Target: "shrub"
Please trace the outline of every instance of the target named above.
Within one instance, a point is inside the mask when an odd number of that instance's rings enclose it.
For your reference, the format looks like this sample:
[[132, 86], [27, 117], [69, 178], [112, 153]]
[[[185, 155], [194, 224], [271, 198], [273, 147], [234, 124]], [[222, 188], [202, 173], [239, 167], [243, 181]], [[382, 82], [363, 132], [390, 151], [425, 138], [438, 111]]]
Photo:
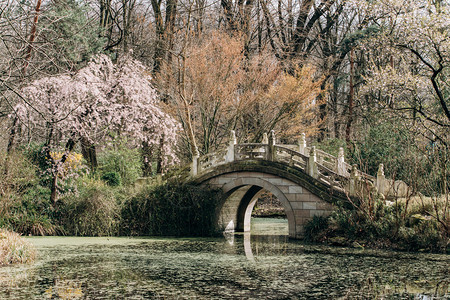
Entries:
[[343, 140], [335, 138], [331, 138], [325, 140], [321, 142], [313, 142], [312, 145], [319, 149], [324, 151], [337, 157], [339, 152], [339, 148], [342, 147], [345, 151], [346, 149], [346, 144], [345, 140]]
[[304, 229], [304, 239], [307, 241], [320, 241], [322, 240], [324, 236], [324, 232], [328, 229], [329, 224], [328, 223], [329, 218], [322, 216], [313, 216], [313, 217], [310, 221], [305, 224]]
[[34, 212], [29, 212], [25, 210], [21, 210], [17, 212], [14, 212], [3, 219], [3, 226], [7, 227], [15, 231], [19, 232], [23, 234], [36, 235], [54, 235], [60, 232], [58, 226], [54, 224], [52, 218], [46, 215], [40, 215]]
[[417, 148], [417, 142], [409, 129], [404, 126], [393, 121], [385, 121], [385, 122], [371, 126], [361, 140], [355, 143], [351, 161], [367, 168], [366, 173], [376, 175], [380, 163], [384, 163], [384, 169], [387, 177], [391, 178], [400, 179], [410, 183], [411, 175], [417, 171], [419, 164], [423, 163]]
[[129, 149], [125, 141], [117, 144], [112, 148], [108, 149], [99, 155], [99, 170], [102, 177], [109, 173], [117, 173], [120, 177], [122, 184], [126, 185], [133, 184], [136, 180], [142, 174], [140, 153], [138, 149]]
[[19, 263], [29, 263], [34, 261], [36, 254], [35, 250], [32, 244], [26, 241], [16, 233], [2, 229], [0, 229], [0, 265], [5, 265]]
[[122, 211], [122, 220], [121, 233], [128, 235], [151, 235], [186, 236], [210, 236], [215, 234], [216, 230], [214, 222], [217, 199], [221, 196], [219, 191], [210, 189], [206, 187], [201, 187], [189, 184], [182, 184], [174, 182], [169, 182], [162, 184], [145, 189], [129, 200], [125, 204]]
[[121, 177], [119, 173], [115, 172], [105, 172], [101, 177], [101, 179], [107, 183], [107, 185], [112, 186], [117, 186], [121, 185]]
[[32, 165], [36, 166], [35, 172], [38, 177], [39, 175], [39, 183], [44, 186], [49, 186], [51, 179], [50, 173], [47, 171], [51, 169], [50, 160], [46, 157], [45, 148], [44, 150], [45, 144], [31, 144], [21, 149], [22, 152]]
[[57, 212], [62, 226], [67, 234], [79, 236], [97, 236], [114, 235], [117, 231], [117, 227], [120, 221], [120, 206], [116, 199], [113, 190], [102, 181], [84, 177], [79, 182], [78, 188], [77, 192], [72, 193], [68, 193], [61, 198]]
[[314, 241], [323, 241], [335, 237], [344, 237], [350, 243], [354, 241], [371, 246], [382, 248], [391, 248], [403, 250], [414, 251], [423, 250], [435, 252], [445, 252], [449, 243], [449, 238], [448, 233], [442, 225], [437, 219], [430, 216], [418, 214], [416, 209], [411, 210], [401, 201], [395, 204], [387, 205], [380, 201], [373, 206], [373, 210], [369, 211], [367, 207], [361, 206], [351, 210], [339, 207], [326, 219], [314, 218], [305, 225], [305, 238]]
[[30, 187], [34, 186], [38, 181], [36, 174], [36, 169], [21, 152], [11, 153], [7, 161], [6, 153], [0, 153], [0, 215], [7, 213], [8, 209], [22, 198], [22, 195], [28, 191]]
[[0, 174], [0, 224], [1, 226], [23, 234], [44, 235], [51, 235], [57, 233], [57, 228], [52, 222], [51, 217], [53, 208], [50, 202], [50, 192], [49, 188], [39, 185], [36, 173], [38, 169], [20, 152], [16, 152], [9, 155], [8, 169], [7, 173], [3, 172], [5, 165], [5, 156], [0, 156], [0, 164], [2, 167]]

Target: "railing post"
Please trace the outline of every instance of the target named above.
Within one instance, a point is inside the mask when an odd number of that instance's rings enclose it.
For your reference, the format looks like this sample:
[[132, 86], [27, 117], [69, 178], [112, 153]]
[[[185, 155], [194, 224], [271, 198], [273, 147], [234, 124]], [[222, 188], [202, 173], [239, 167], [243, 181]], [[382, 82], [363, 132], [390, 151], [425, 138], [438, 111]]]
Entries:
[[316, 151], [315, 146], [312, 146], [309, 154], [308, 165], [307, 164], [308, 175], [312, 177], [317, 179], [318, 177], [318, 171], [317, 164]]
[[275, 159], [275, 135], [274, 130], [271, 130], [270, 134], [268, 138], [268, 155], [267, 159], [270, 161], [274, 161]]
[[260, 153], [264, 153], [263, 156], [264, 159], [268, 159], [267, 146], [269, 144], [268, 137], [267, 133], [263, 133], [263, 138], [261, 142], [262, 146], [263, 147], [259, 148]]
[[199, 156], [199, 152], [197, 147], [195, 147], [193, 155], [193, 158], [191, 168], [191, 174], [192, 176], [196, 176], [198, 173], [198, 166]]
[[352, 196], [356, 196], [357, 187], [358, 177], [359, 177], [358, 174], [357, 165], [355, 164], [356, 165], [352, 165], [352, 168], [349, 181], [349, 194]]
[[230, 135], [230, 139], [227, 151], [226, 162], [233, 162], [235, 159], [235, 145], [237, 142], [235, 132], [234, 130], [231, 130]]
[[384, 166], [383, 164], [379, 164], [379, 168], [377, 173], [376, 186], [377, 189], [379, 193], [384, 195], [385, 191], [385, 181]]
[[336, 162], [336, 171], [338, 175], [344, 176], [346, 175], [345, 164], [344, 151], [343, 147], [340, 147], [339, 149], [338, 156]]
[[263, 144], [269, 144], [268, 136], [267, 133], [263, 133], [262, 145]]
[[299, 144], [299, 152], [304, 155], [306, 155], [305, 151], [306, 147], [306, 138], [305, 133], [302, 133], [300, 138], [298, 142]]

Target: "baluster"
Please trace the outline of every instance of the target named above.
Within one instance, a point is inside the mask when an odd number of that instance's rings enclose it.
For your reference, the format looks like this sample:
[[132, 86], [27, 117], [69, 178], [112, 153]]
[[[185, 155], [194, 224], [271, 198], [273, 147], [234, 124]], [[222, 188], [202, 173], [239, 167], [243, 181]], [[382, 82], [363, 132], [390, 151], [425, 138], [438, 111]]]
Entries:
[[263, 144], [269, 144], [268, 136], [267, 133], [263, 133], [262, 145]]
[[199, 152], [197, 147], [195, 146], [193, 154], [191, 169], [191, 172], [192, 176], [196, 176], [198, 173], [199, 163], [198, 165], [199, 159]]
[[271, 130], [268, 141], [268, 155], [267, 159], [270, 161], [274, 161], [275, 159], [276, 154], [275, 151], [275, 135], [274, 130]]
[[227, 151], [226, 160], [226, 162], [233, 162], [235, 159], [235, 146], [237, 143], [235, 132], [234, 130], [231, 130], [230, 135], [230, 139]]
[[352, 196], [356, 196], [357, 188], [357, 184], [359, 180], [358, 172], [356, 163], [352, 167], [352, 168], [349, 181], [349, 194]]
[[336, 162], [336, 173], [342, 176], [346, 176], [345, 164], [344, 151], [343, 147], [340, 147], [339, 149], [338, 156]]
[[304, 155], [307, 155], [305, 154], [306, 144], [306, 138], [305, 133], [302, 133], [300, 138], [298, 142], [299, 144], [299, 152]]
[[315, 146], [312, 146], [309, 155], [308, 163], [307, 165], [308, 175], [316, 179], [318, 178], [318, 169], [317, 164], [316, 151]]
[[383, 164], [379, 164], [379, 168], [377, 174], [376, 183], [376, 187], [379, 193], [384, 195], [385, 191], [385, 185], [386, 187], [385, 181], [384, 166]]
[[267, 133], [263, 133], [263, 137], [261, 142], [262, 146], [262, 147], [259, 148], [259, 152], [262, 153], [259, 155], [263, 156], [261, 157], [267, 159], [267, 153], [266, 146], [269, 144], [268, 137]]

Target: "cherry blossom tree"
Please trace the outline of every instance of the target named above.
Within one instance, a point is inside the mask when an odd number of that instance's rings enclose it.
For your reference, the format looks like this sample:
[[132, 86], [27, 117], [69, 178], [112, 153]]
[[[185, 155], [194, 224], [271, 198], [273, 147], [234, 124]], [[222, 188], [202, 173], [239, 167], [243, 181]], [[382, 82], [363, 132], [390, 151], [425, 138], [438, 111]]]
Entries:
[[360, 93], [360, 98], [369, 98], [375, 101], [379, 107], [402, 117], [403, 121], [409, 120], [416, 129], [420, 129], [423, 135], [434, 138], [447, 145], [450, 131], [450, 112], [448, 76], [450, 69], [450, 30], [449, 7], [439, 2], [403, 0], [384, 0], [371, 3], [370, 8], [373, 14], [385, 15], [380, 24], [380, 34], [367, 42], [363, 47], [367, 52], [371, 53], [372, 64], [367, 73], [365, 84]]
[[[78, 141], [83, 141], [94, 149], [95, 156], [95, 146], [105, 141], [109, 136], [114, 135], [126, 136], [138, 146], [144, 144], [162, 146], [165, 165], [176, 161], [174, 150], [177, 139], [178, 123], [164, 109], [164, 104], [159, 102], [156, 92], [150, 82], [150, 78], [143, 65], [127, 56], [122, 57], [115, 65], [106, 55], [100, 55], [93, 58], [87, 66], [72, 76], [68, 75], [62, 75], [44, 78], [35, 81], [22, 89], [22, 99], [15, 107], [14, 114], [28, 130], [33, 132], [35, 136], [45, 139], [47, 155], [52, 167], [52, 202], [56, 203], [57, 179], [62, 166]], [[56, 162], [49, 153], [51, 148], [65, 144], [65, 154]]]
[[[359, 102], [366, 102], [367, 116], [374, 115], [377, 111], [381, 112], [373, 123], [381, 123], [394, 120], [397, 124], [405, 127], [414, 136], [415, 146], [423, 154], [415, 158], [420, 162], [426, 161], [426, 176], [412, 180], [422, 185], [422, 191], [429, 195], [446, 195], [445, 202], [447, 208], [449, 204], [450, 184], [448, 175], [450, 171], [450, 88], [448, 78], [450, 71], [450, 9], [448, 1], [401, 0], [379, 0], [366, 3], [372, 15], [379, 15], [379, 34], [361, 46], [370, 58], [371, 64], [365, 76], [365, 81], [358, 94]], [[435, 201], [435, 209], [439, 201]]]

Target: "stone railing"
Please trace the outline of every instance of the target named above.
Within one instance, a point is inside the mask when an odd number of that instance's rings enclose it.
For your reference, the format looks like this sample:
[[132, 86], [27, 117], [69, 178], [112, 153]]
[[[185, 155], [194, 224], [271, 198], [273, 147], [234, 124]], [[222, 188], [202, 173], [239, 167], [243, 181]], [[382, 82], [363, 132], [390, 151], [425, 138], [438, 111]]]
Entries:
[[376, 189], [381, 194], [387, 197], [405, 197], [410, 194], [409, 188], [404, 182], [390, 180], [385, 178], [382, 163], [376, 177], [372, 176], [358, 170], [356, 165], [352, 166], [345, 162], [343, 149], [341, 146], [337, 157], [326, 152], [306, 145], [306, 139], [303, 133], [300, 139], [298, 145], [275, 145], [275, 135], [272, 130], [270, 135], [264, 134], [262, 143], [247, 143], [237, 144], [234, 131], [231, 131], [230, 141], [227, 148], [203, 156], [195, 155], [193, 161], [191, 168], [191, 176], [197, 176], [220, 165], [236, 161], [251, 160], [264, 160], [280, 162], [302, 170], [310, 176], [331, 187], [342, 191], [352, 195], [356, 195], [365, 189], [371, 192]]

